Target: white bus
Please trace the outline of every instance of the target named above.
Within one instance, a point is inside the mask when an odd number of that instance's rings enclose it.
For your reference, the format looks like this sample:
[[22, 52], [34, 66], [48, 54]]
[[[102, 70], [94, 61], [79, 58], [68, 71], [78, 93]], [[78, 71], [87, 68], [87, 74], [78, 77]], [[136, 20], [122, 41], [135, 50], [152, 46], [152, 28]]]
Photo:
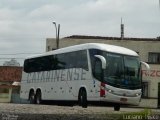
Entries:
[[95, 43], [89, 43], [85, 44], [77, 45], [74, 46], [63, 48], [45, 53], [34, 57], [27, 58], [24, 62], [24, 70], [22, 76], [20, 97], [24, 99], [28, 99], [32, 103], [40, 104], [42, 100], [54, 100], [77, 101], [82, 107], [86, 108], [89, 101], [95, 101], [99, 102], [101, 101], [106, 102], [110, 102], [114, 104], [114, 109], [119, 110], [121, 104], [127, 104], [138, 105], [140, 101], [141, 97], [141, 63], [138, 54], [135, 52], [126, 48], [117, 46]]

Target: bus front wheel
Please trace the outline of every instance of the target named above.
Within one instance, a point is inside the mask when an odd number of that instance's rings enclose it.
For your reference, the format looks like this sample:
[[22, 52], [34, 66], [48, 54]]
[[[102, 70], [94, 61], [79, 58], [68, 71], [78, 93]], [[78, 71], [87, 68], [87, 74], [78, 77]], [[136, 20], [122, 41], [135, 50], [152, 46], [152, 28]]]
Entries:
[[120, 109], [120, 104], [116, 104], [115, 106], [114, 104], [114, 111], [119, 111]]
[[87, 108], [87, 95], [86, 90], [82, 89], [81, 88], [79, 95], [79, 105], [83, 107], [83, 108]]
[[41, 92], [37, 92], [35, 98], [36, 105], [37, 104], [41, 104], [42, 100], [41, 99]]

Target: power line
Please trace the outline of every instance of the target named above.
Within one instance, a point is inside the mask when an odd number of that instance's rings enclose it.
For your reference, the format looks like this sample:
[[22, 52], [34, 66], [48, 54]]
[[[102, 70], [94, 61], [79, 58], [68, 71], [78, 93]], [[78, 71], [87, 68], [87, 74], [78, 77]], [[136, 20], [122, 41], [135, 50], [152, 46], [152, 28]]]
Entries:
[[1, 55], [21, 55], [34, 54], [43, 54], [41, 53], [6, 53], [4, 54], [0, 54]]
[[3, 59], [27, 59], [25, 58], [18, 58], [14, 57], [10, 58], [1, 58], [0, 56], [0, 60]]

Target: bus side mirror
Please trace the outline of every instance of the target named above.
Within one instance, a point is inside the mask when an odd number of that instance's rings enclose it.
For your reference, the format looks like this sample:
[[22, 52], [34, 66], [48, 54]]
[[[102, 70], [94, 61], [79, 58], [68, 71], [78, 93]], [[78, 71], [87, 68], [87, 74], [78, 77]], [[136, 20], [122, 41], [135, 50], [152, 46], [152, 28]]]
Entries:
[[148, 65], [146, 62], [141, 61], [141, 64], [145, 66], [147, 69], [148, 72], [150, 69], [149, 63]]
[[100, 59], [100, 60], [102, 64], [101, 68], [102, 66], [102, 69], [106, 69], [106, 60], [103, 56], [99, 55], [93, 55], [97, 58]]
[[[150, 68], [149, 64], [145, 63], [147, 62], [140, 61], [140, 64], [145, 66], [147, 70], [147, 74], [149, 74], [150, 70]], [[141, 84], [142, 82], [142, 72], [141, 73]], [[141, 86], [142, 88], [142, 83]], [[140, 69], [142, 70], [142, 68]]]

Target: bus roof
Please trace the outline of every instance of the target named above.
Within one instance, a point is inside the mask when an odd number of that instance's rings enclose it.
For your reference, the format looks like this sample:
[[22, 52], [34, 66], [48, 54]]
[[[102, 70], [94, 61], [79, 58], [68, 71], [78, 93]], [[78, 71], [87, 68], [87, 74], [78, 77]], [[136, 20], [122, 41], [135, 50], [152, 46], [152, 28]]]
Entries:
[[38, 55], [30, 57], [29, 58], [39, 57], [51, 55], [56, 54], [65, 53], [75, 51], [87, 49], [97, 49], [109, 52], [121, 54], [126, 55], [134, 56], [138, 56], [138, 54], [134, 51], [127, 48], [122, 47], [114, 45], [105, 44], [101, 43], [86, 43], [84, 44], [76, 45], [63, 48], [62, 48], [55, 50], [51, 51]]

